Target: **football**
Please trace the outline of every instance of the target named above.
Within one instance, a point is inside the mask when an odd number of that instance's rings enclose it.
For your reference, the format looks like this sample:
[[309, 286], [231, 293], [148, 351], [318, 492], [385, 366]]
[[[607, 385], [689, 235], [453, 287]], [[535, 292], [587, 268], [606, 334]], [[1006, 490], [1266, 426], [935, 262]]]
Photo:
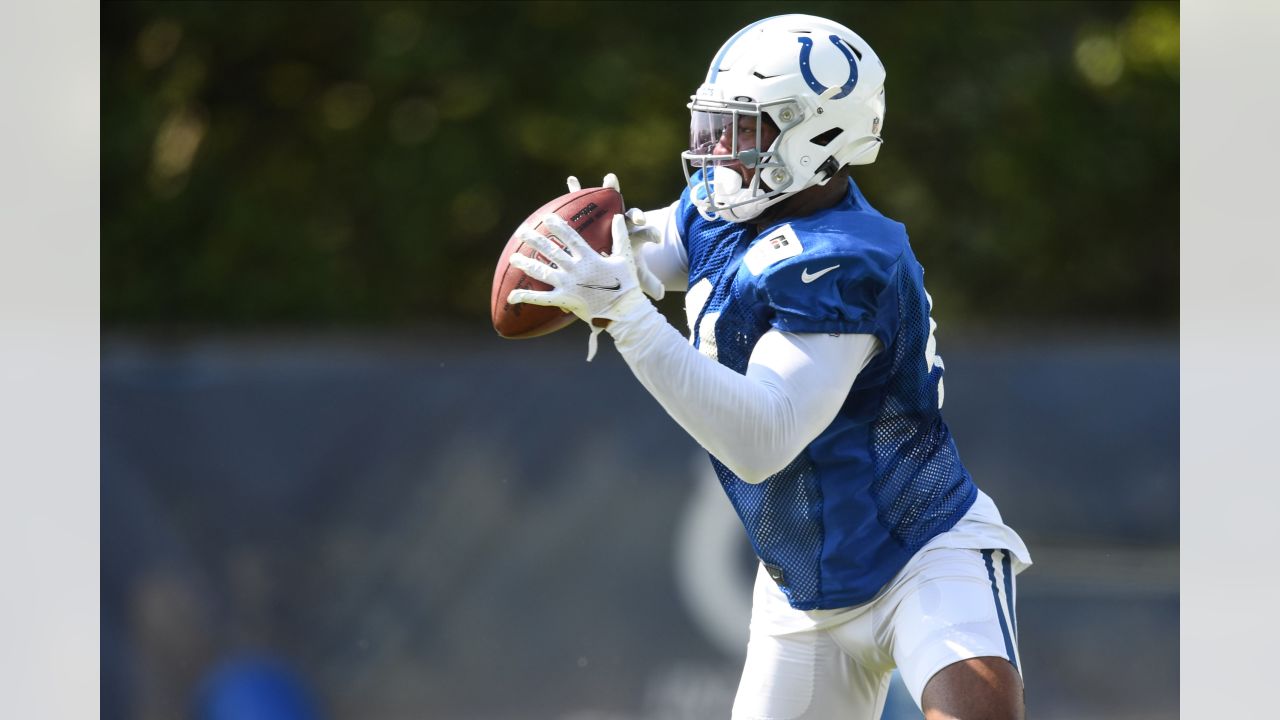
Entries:
[[[545, 258], [513, 234], [499, 257], [492, 284], [491, 315], [493, 327], [501, 337], [515, 339], [530, 338], [548, 334], [572, 324], [576, 317], [555, 307], [546, 307], [523, 303], [512, 305], [506, 301], [510, 292], [516, 288], [543, 291], [551, 289], [547, 284], [529, 277], [522, 271], [509, 265], [508, 259], [515, 252], [546, 262]], [[538, 232], [555, 240], [539, 219], [547, 213], [554, 213], [565, 220], [594, 249], [607, 256], [612, 248], [611, 218], [624, 210], [622, 196], [610, 187], [587, 188], [558, 197], [532, 213], [524, 224], [531, 226]]]

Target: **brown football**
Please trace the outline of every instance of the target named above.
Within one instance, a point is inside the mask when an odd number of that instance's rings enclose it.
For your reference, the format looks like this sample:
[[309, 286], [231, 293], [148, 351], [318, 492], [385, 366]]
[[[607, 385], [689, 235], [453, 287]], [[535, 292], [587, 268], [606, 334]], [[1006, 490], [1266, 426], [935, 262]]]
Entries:
[[[546, 307], [524, 303], [512, 305], [506, 301], [511, 291], [518, 288], [542, 291], [552, 289], [547, 284], [529, 277], [522, 271], [509, 265], [509, 257], [516, 252], [546, 262], [545, 258], [513, 234], [499, 257], [493, 280], [491, 300], [491, 317], [494, 328], [502, 337], [516, 339], [536, 337], [559, 330], [571, 324], [576, 318], [571, 314], [554, 307]], [[607, 256], [612, 248], [611, 218], [624, 210], [621, 195], [613, 189], [600, 187], [584, 189], [558, 197], [532, 213], [524, 223], [545, 236], [553, 237], [539, 219], [547, 213], [554, 213], [564, 219], [594, 249]]]

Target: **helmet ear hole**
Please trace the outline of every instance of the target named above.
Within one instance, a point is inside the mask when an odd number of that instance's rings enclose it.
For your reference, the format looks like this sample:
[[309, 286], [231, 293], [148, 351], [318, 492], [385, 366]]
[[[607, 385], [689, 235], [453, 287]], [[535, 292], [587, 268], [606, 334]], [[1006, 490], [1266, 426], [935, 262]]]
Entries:
[[814, 137], [810, 141], [812, 144], [824, 147], [843, 132], [843, 128], [837, 127], [826, 131]]

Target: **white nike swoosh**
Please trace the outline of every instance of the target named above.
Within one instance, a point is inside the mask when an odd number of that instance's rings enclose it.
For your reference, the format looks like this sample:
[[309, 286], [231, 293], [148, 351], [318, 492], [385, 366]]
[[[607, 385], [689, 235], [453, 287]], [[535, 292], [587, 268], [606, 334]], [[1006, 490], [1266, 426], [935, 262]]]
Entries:
[[810, 283], [822, 276], [838, 268], [840, 266], [837, 264], [821, 270], [812, 274], [809, 273], [806, 268], [802, 270], [801, 279], [803, 283]]

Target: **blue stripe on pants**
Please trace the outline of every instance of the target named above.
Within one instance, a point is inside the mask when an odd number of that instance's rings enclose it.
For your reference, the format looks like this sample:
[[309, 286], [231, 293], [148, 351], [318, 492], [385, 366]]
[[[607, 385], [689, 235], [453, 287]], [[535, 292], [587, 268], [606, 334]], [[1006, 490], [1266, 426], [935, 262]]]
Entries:
[[993, 556], [993, 550], [981, 550], [988, 572], [997, 612], [1009, 662], [1018, 668], [1017, 660], [1005, 615], [1004, 608], [999, 596], [999, 590], [994, 571]]
[[1002, 554], [1002, 567], [1004, 576], [1005, 592], [1005, 596], [1007, 600], [1010, 616], [1009, 618], [1014, 642], [1016, 643], [1018, 639], [1018, 634], [1016, 614], [1016, 603], [1014, 594], [1013, 575], [1009, 551], [1005, 550]]

